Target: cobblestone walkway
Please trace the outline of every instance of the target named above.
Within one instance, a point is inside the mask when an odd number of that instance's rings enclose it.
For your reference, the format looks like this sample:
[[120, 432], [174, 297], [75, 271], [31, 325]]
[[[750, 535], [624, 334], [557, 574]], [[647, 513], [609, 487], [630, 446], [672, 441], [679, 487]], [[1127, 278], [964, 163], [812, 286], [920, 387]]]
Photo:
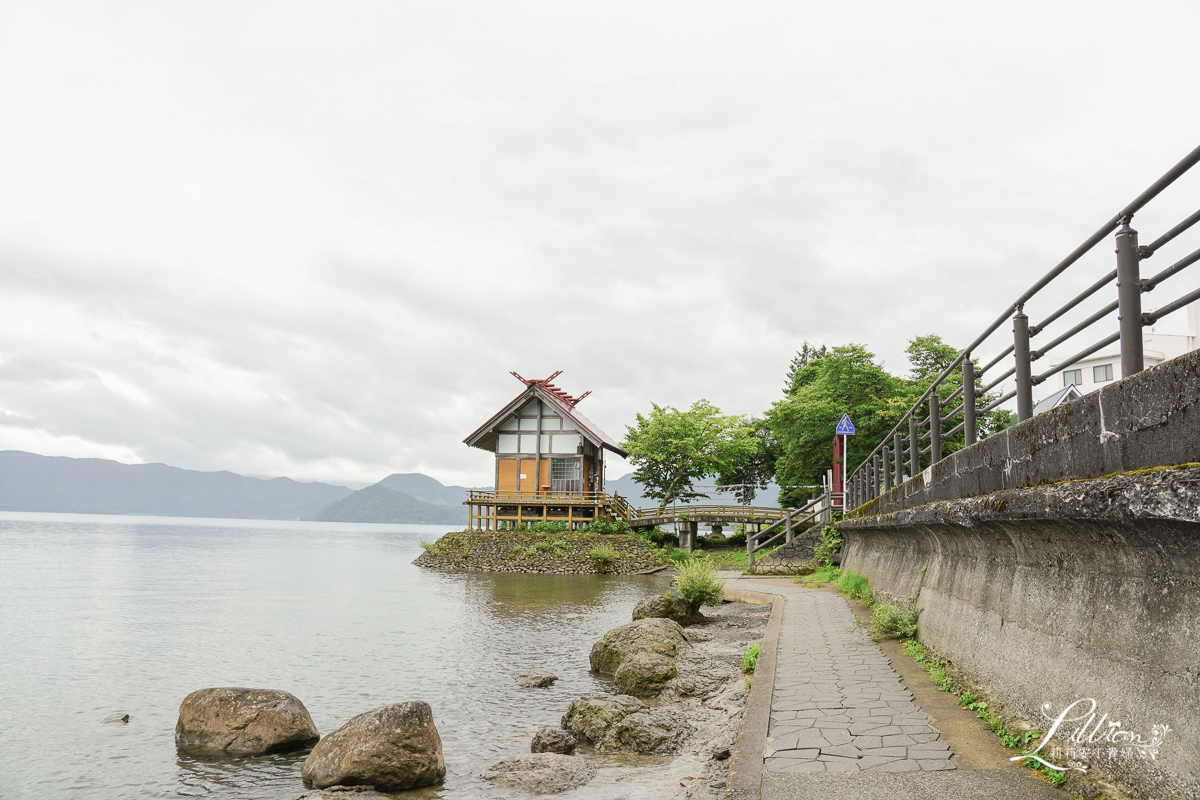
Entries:
[[917, 707], [886, 658], [861, 628], [854, 627], [854, 617], [843, 597], [822, 591], [788, 591], [780, 636], [772, 707], [764, 759], [767, 772], [910, 772], [954, 769], [948, 744], [938, 741], [939, 732], [931, 726], [929, 717]]

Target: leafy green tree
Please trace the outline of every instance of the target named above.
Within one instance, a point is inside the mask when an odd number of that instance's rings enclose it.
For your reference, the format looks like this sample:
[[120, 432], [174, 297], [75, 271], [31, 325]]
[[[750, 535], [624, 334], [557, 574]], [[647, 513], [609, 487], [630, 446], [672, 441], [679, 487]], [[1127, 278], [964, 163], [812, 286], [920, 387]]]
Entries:
[[826, 346], [822, 345], [818, 348], [811, 346], [806, 339], [800, 349], [792, 359], [785, 379], [784, 394], [789, 396], [797, 387], [797, 383], [801, 370], [829, 354]]
[[779, 503], [794, 507], [811, 497], [811, 492], [797, 487], [820, 484], [825, 471], [831, 467], [832, 443], [835, 428], [842, 415], [849, 414], [857, 429], [857, 435], [849, 437], [849, 465], [853, 469], [907, 411], [905, 383], [882, 368], [862, 345], [854, 344], [813, 351], [806, 344], [806, 351], [824, 354], [809, 360], [791, 375], [791, 387], [786, 398], [773, 405], [765, 417], [778, 443], [779, 454], [776, 465], [776, 478], [782, 488]]
[[635, 465], [634, 480], [644, 487], [646, 496], [659, 500], [660, 508], [677, 501], [687, 501], [708, 496], [694, 488], [698, 480], [733, 469], [732, 465], [743, 462], [754, 454], [761, 443], [743, 416], [723, 415], [717, 407], [702, 398], [685, 411], [653, 404], [650, 415], [637, 415], [637, 425], [628, 427], [622, 446], [629, 454], [629, 460]]
[[718, 473], [717, 484], [723, 487], [734, 487], [733, 492], [738, 502], [747, 505], [753, 502], [758, 492], [766, 489], [775, 474], [779, 451], [779, 446], [772, 429], [766, 419], [750, 418], [744, 422], [745, 433], [755, 445], [740, 456], [726, 460]]
[[[959, 356], [963, 352], [944, 342], [939, 335], [931, 334], [913, 338], [906, 350], [912, 369], [907, 383], [909, 408]], [[948, 404], [945, 400], [962, 388], [962, 370], [955, 368], [937, 390], [942, 403], [941, 411], [944, 428], [952, 428], [963, 420], [961, 412], [948, 419], [947, 414], [962, 404], [961, 394]], [[983, 438], [1007, 426], [1011, 412], [997, 410], [977, 416], [978, 437]], [[944, 457], [965, 447], [965, 434], [961, 432], [942, 440], [941, 450]], [[976, 404], [980, 409], [998, 399], [998, 395], [983, 395], [983, 378], [976, 378]], [[930, 416], [927, 401], [915, 412], [919, 420], [924, 421]], [[928, 467], [930, 456], [922, 456], [922, 465]]]

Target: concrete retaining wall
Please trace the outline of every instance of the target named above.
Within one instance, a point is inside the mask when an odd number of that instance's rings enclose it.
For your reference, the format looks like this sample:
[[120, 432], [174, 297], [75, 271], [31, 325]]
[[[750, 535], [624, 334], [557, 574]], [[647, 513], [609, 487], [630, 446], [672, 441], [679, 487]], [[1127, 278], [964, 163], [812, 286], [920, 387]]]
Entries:
[[952, 454], [900, 486], [854, 511], [858, 515], [888, 512], [933, 501], [975, 496], [999, 490], [1040, 485], [1070, 479], [1086, 479], [1148, 467], [1200, 461], [1200, 351], [1195, 351], [1112, 384], [1096, 392], [1025, 421], [965, 449]]
[[[1106, 773], [1147, 799], [1200, 797], [1200, 494], [1200, 468], [1183, 468], [995, 493], [846, 521], [837, 526], [845, 538], [843, 565], [866, 575], [873, 587], [899, 595], [916, 596], [922, 609], [919, 636], [1031, 721], [1043, 720], [1042, 705], [1049, 702], [1055, 714], [1078, 698], [1094, 698], [1101, 714], [1148, 739], [1155, 724], [1171, 726], [1155, 759], [1127, 756], [1090, 758], [1094, 772]], [[1115, 419], [1158, 420], [1159, 410], [1140, 414], [1128, 404]], [[1193, 452], [1189, 442], [1167, 452]], [[1112, 405], [1104, 404], [1105, 422], [1111, 424]]]

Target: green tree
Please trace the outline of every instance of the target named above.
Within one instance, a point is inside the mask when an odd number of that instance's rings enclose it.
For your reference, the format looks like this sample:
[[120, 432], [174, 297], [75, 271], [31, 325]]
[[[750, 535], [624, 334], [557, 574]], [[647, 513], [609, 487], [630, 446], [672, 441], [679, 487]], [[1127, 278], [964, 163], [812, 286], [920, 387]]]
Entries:
[[646, 496], [659, 500], [661, 508], [674, 502], [708, 497], [694, 488], [696, 482], [710, 475], [718, 475], [750, 457], [760, 445], [743, 416], [723, 415], [717, 407], [702, 398], [685, 411], [653, 404], [650, 415], [637, 415], [637, 425], [628, 427], [622, 446], [629, 454], [629, 460], [635, 465], [634, 480], [644, 487]]
[[797, 487], [820, 484], [825, 471], [831, 467], [832, 445], [836, 425], [843, 414], [849, 414], [857, 429], [857, 435], [849, 437], [849, 465], [852, 470], [894, 425], [909, 407], [905, 402], [905, 382], [890, 374], [874, 361], [874, 355], [857, 343], [813, 352], [824, 354], [810, 360], [791, 375], [791, 388], [786, 397], [772, 406], [765, 416], [778, 444], [776, 478], [781, 487], [779, 503], [794, 507], [811, 497], [811, 492]]
[[724, 461], [717, 478], [718, 486], [732, 487], [738, 503], [751, 504], [759, 491], [765, 490], [774, 476], [780, 448], [768, 420], [751, 417], [744, 422], [744, 434], [755, 445], [740, 456]]
[[[913, 337], [906, 351], [912, 368], [907, 384], [907, 401], [909, 408], [959, 356], [963, 352], [944, 342], [938, 334]], [[947, 404], [946, 400], [962, 388], [962, 371], [956, 367], [937, 389], [941, 403], [941, 412], [944, 430], [952, 428], [963, 420], [961, 411], [951, 418], [947, 415], [962, 404], [961, 394]], [[977, 416], [978, 438], [983, 438], [1009, 425], [1010, 412], [996, 410]], [[960, 432], [942, 440], [941, 450], [944, 457], [965, 447], [965, 434]], [[978, 408], [984, 408], [999, 397], [998, 395], [983, 395], [983, 378], [976, 378], [976, 404]], [[927, 400], [916, 412], [918, 420], [928, 420], [929, 410]], [[921, 464], [928, 467], [930, 456], [924, 456]]]
[[[806, 367], [829, 354], [826, 346], [822, 345], [818, 348], [811, 346], [806, 339], [800, 349], [792, 359], [785, 378], [784, 395], [790, 395], [797, 387], [797, 382], [800, 378], [800, 372]], [[806, 372], [806, 376], [812, 374]]]

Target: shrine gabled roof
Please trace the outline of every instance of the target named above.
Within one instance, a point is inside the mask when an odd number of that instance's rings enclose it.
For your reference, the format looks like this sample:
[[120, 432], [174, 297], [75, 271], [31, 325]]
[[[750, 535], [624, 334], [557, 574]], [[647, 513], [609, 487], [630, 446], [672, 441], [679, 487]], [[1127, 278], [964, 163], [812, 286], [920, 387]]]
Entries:
[[564, 417], [574, 422], [578, 431], [595, 446], [604, 448], [624, 458], [629, 454], [615, 441], [585, 416], [576, 410], [575, 405], [584, 397], [574, 398], [551, 384], [549, 379], [529, 381], [516, 376], [527, 384], [527, 388], [464, 440], [465, 444], [493, 453], [497, 451], [499, 430], [495, 427], [501, 422], [516, 411], [528, 400], [535, 397], [544, 401]]

